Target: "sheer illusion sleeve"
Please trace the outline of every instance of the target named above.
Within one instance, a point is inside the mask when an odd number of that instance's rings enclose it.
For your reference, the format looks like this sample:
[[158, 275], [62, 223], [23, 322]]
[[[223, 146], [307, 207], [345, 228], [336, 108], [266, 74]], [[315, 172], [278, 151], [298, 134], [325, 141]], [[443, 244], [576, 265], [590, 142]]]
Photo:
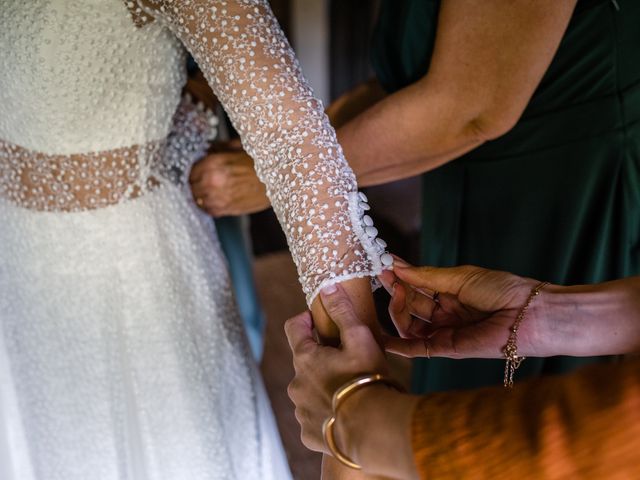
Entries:
[[375, 276], [393, 262], [391, 256], [385, 252], [386, 243], [378, 237], [372, 220], [366, 213], [369, 208], [366, 197], [357, 191], [355, 176], [346, 161], [320, 101], [316, 98], [303, 76], [295, 56], [270, 9], [267, 0], [141, 0], [128, 3], [129, 9], [145, 22], [145, 14], [165, 23], [190, 51], [239, 132], [244, 148], [254, 159], [258, 175], [267, 188], [267, 193], [284, 231], [309, 305], [324, 285], [358, 277]]

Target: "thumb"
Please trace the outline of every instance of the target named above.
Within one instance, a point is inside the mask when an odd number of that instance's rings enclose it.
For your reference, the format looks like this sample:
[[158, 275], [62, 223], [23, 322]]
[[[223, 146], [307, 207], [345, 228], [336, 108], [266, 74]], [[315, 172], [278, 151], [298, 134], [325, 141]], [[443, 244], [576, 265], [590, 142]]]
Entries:
[[291, 349], [294, 355], [298, 355], [309, 351], [317, 345], [313, 337], [313, 321], [309, 312], [304, 312], [286, 321], [284, 328]]
[[322, 303], [328, 315], [339, 328], [341, 341], [343, 344], [348, 341], [349, 337], [349, 332], [363, 326], [368, 329], [363, 321], [359, 319], [351, 300], [342, 286], [338, 284], [333, 284], [323, 288], [320, 293]]

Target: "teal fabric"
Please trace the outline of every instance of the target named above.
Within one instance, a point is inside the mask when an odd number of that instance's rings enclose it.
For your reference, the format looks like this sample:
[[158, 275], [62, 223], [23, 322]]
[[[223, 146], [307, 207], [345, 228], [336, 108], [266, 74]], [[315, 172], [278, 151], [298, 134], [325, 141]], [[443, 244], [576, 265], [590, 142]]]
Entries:
[[[591, 283], [640, 274], [640, 1], [618, 0], [619, 9], [609, 0], [580, 0], [553, 61], [518, 124], [509, 133], [423, 176], [423, 263], [438, 266], [474, 264], [562, 284]], [[403, 87], [427, 74], [436, 31], [439, 0], [385, 1], [374, 41], [373, 63], [381, 83], [391, 92]], [[504, 365], [503, 361], [434, 359], [415, 362], [413, 387], [419, 392], [475, 387], [502, 382]], [[526, 360], [518, 372], [518, 378], [543, 373], [565, 372], [593, 359], [560, 358]]]
[[253, 267], [252, 256], [248, 234], [242, 224], [243, 217], [224, 217], [215, 219], [215, 223], [218, 236], [222, 249], [227, 259], [236, 301], [240, 312], [254, 357], [259, 363], [263, 355], [265, 319], [258, 300], [253, 274]]

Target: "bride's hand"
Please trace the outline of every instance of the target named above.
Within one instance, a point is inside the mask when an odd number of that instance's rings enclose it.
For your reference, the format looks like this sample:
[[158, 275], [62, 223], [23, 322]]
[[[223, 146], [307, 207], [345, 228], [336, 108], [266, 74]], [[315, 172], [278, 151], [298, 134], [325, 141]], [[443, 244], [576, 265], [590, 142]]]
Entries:
[[234, 147], [228, 148], [218, 147], [216, 151], [208, 155], [195, 164], [190, 175], [190, 182], [193, 196], [197, 204], [209, 214], [216, 217], [232, 215], [241, 215], [253, 213], [266, 209], [270, 206], [265, 187], [259, 180], [255, 171], [253, 159], [240, 148]]
[[[529, 295], [538, 282], [507, 273], [470, 266], [447, 268], [415, 267], [397, 258], [392, 272], [386, 271], [379, 278], [392, 297], [389, 306], [389, 312], [401, 338], [387, 337], [385, 342], [387, 351], [409, 357], [489, 358], [502, 358], [505, 345], [516, 317], [526, 302]], [[545, 351], [544, 332], [548, 332], [543, 315], [539, 314], [543, 302], [533, 302], [518, 332], [518, 354], [529, 356], [544, 356], [549, 353]]]

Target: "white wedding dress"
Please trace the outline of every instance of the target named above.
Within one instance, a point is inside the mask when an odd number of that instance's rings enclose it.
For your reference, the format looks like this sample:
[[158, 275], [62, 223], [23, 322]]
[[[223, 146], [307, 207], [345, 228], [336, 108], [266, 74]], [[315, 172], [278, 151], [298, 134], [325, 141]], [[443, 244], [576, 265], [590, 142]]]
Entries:
[[268, 401], [235, 309], [225, 265], [210, 221], [194, 205], [185, 182], [191, 163], [205, 151], [211, 131], [204, 114], [181, 99], [186, 48], [193, 54], [240, 133], [245, 148], [252, 155], [287, 237], [309, 302], [325, 283], [378, 274], [390, 260], [368, 216], [366, 198], [358, 195], [354, 179], [319, 103], [313, 96], [265, 0], [146, 0], [144, 4], [119, 0], [0, 0], [0, 480], [161, 480], [240, 479], [286, 480], [290, 475]]

